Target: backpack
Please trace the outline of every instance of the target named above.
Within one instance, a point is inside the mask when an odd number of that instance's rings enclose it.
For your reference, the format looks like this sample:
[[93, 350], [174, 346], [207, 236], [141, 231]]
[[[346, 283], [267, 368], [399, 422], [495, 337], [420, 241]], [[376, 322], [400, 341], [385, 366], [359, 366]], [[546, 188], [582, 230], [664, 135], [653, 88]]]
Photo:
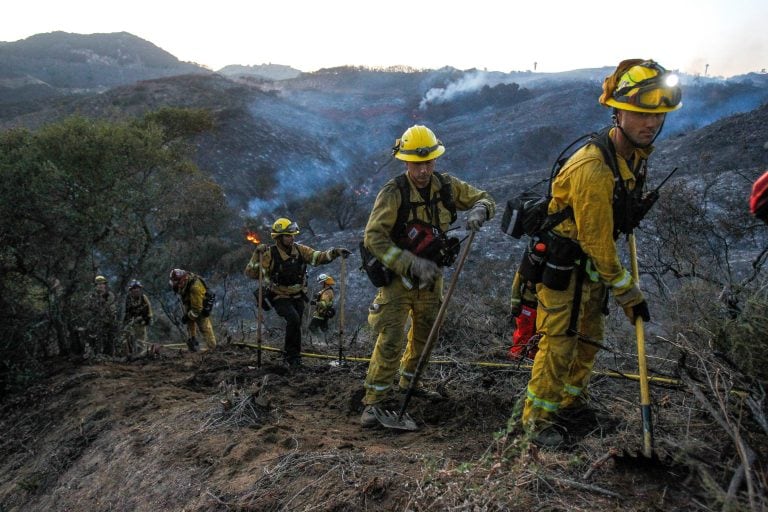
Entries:
[[628, 191], [620, 175], [615, 157], [613, 145], [608, 135], [610, 129], [605, 129], [599, 132], [583, 135], [572, 142], [560, 153], [553, 164], [548, 181], [548, 188], [545, 196], [528, 189], [512, 199], [508, 200], [502, 219], [501, 228], [504, 233], [517, 239], [525, 235], [532, 237], [552, 229], [567, 218], [573, 218], [573, 209], [569, 206], [553, 214], [548, 213], [549, 203], [552, 197], [551, 190], [554, 179], [570, 157], [583, 147], [590, 144], [595, 145], [601, 152], [604, 160], [614, 174], [613, 210], [614, 224], [614, 238], [617, 238], [619, 233], [629, 233], [640, 221], [633, 212], [637, 209], [631, 206], [639, 201], [645, 177], [638, 177], [638, 184], [632, 192]]
[[204, 318], [210, 316], [210, 315], [215, 304], [216, 294], [212, 292], [210, 292], [208, 287], [204, 280], [199, 276], [197, 278], [203, 285], [205, 289], [200, 316]]
[[[326, 319], [330, 319], [334, 317], [336, 313], [336, 311], [333, 305], [331, 305], [322, 312], [321, 316]], [[323, 294], [325, 290], [321, 290], [317, 292], [314, 303], [319, 303]]]

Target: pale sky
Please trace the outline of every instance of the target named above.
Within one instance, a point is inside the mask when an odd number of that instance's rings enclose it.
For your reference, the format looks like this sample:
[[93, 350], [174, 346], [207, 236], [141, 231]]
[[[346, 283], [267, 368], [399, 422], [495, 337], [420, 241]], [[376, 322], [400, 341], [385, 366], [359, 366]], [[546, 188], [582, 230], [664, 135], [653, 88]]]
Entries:
[[715, 76], [727, 76], [768, 69], [768, 0], [643, 0], [636, 2], [581, 0], [475, 0], [471, 1], [343, 0], [220, 0], [216, 1], [138, 0], [9, 0], [0, 19], [0, 41], [13, 42], [40, 33], [61, 31], [85, 34], [127, 31], [151, 42], [184, 61], [196, 62], [215, 70], [229, 64], [254, 65], [268, 63], [288, 65], [303, 71], [346, 65], [384, 66], [406, 65], [418, 68], [437, 68], [448, 65], [460, 69], [476, 68], [499, 71], [532, 70], [551, 72], [615, 65], [624, 58], [653, 58], [667, 68], [697, 74]]

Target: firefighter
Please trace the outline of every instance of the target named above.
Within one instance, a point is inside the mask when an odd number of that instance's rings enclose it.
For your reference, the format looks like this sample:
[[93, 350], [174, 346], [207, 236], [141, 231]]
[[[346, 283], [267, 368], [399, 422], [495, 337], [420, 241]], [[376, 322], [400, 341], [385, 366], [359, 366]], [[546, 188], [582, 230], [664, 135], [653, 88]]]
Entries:
[[211, 312], [216, 296], [210, 292], [207, 285], [201, 277], [191, 272], [181, 269], [173, 269], [169, 276], [169, 285], [181, 300], [183, 308], [182, 323], [186, 324], [188, 337], [186, 342], [190, 352], [196, 352], [200, 349], [197, 337], [198, 330], [202, 333], [204, 340], [209, 351], [214, 350], [217, 344], [210, 317]]
[[510, 316], [514, 324], [514, 330], [512, 334], [512, 344], [508, 353], [509, 359], [518, 360], [525, 358], [533, 359], [537, 351], [537, 345], [530, 339], [536, 334], [536, 311], [538, 303], [535, 290], [535, 285], [522, 277], [520, 273], [516, 272], [513, 281], [510, 305]]
[[334, 292], [333, 287], [335, 284], [335, 280], [327, 274], [323, 273], [316, 278], [321, 287], [311, 304], [315, 307], [309, 326], [309, 330], [316, 334], [320, 331], [327, 333], [329, 319], [335, 316], [334, 299]]
[[147, 346], [147, 327], [151, 324], [153, 317], [153, 311], [148, 297], [143, 292], [143, 284], [134, 278], [129, 284], [125, 304], [125, 312], [123, 321], [125, 329], [127, 355], [136, 355], [139, 351], [140, 345]]
[[[274, 245], [258, 244], [245, 270], [246, 277], [257, 279], [263, 276], [267, 292], [267, 299], [274, 309], [286, 322], [285, 340], [283, 352], [286, 364], [297, 369], [301, 365], [301, 323], [307, 298], [306, 265], [310, 264], [316, 266], [329, 263], [340, 256], [347, 258], [351, 252], [345, 248], [334, 248], [323, 251], [319, 251], [305, 245], [295, 243], [294, 237], [300, 233], [298, 224], [287, 218], [277, 218], [272, 227], [271, 235]], [[263, 268], [259, 268], [259, 259], [262, 259]]]
[[[399, 369], [400, 376], [398, 386], [401, 391], [407, 391], [437, 314], [442, 296], [442, 267], [450, 265], [458, 254], [459, 240], [444, 235], [456, 218], [456, 210], [468, 211], [467, 228], [476, 231], [495, 214], [495, 202], [488, 193], [447, 174], [435, 172], [436, 159], [445, 152], [444, 146], [427, 126], [415, 125], [406, 130], [393, 149], [394, 158], [405, 162], [405, 173], [387, 182], [377, 196], [365, 229], [364, 247], [383, 264], [390, 276], [389, 282], [378, 289], [376, 296], [369, 308], [368, 323], [378, 335], [366, 376], [361, 426], [371, 427], [377, 424], [372, 407], [385, 399]], [[427, 396], [428, 392], [417, 387], [415, 395]], [[406, 339], [404, 329], [410, 317], [411, 325]]]
[[753, 183], [752, 190], [750, 197], [750, 212], [758, 219], [768, 224], [768, 171], [767, 171]]
[[[585, 395], [598, 347], [587, 340], [601, 340], [604, 333], [603, 305], [609, 291], [633, 325], [637, 316], [648, 322], [650, 317], [647, 301], [629, 272], [619, 260], [616, 241], [619, 235], [631, 233], [632, 206], [627, 198], [638, 198], [646, 178], [646, 162], [653, 149], [652, 144], [661, 131], [667, 113], [680, 108], [682, 95], [676, 76], [652, 60], [633, 59], [621, 62], [615, 71], [604, 80], [600, 104], [612, 108], [612, 126], [606, 134], [612, 144], [606, 153], [596, 144], [588, 144], [578, 150], [564, 165], [552, 182], [552, 199], [549, 204], [550, 215], [571, 206], [573, 214], [554, 228], [550, 259], [567, 254], [570, 260], [546, 267], [543, 282], [537, 284], [537, 331], [542, 334], [525, 397], [522, 425], [536, 444], [555, 448], [564, 441], [564, 430], [557, 422], [565, 423], [580, 411], [587, 412]], [[621, 180], [614, 180], [614, 168]]]

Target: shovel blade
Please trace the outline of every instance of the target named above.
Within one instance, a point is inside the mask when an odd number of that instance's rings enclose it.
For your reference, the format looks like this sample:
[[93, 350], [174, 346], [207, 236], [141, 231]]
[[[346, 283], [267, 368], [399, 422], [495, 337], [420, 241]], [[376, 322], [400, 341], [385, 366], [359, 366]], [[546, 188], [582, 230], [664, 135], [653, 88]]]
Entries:
[[414, 419], [409, 414], [403, 413], [401, 417], [398, 413], [391, 411], [384, 410], [374, 407], [373, 410], [374, 415], [381, 425], [387, 428], [409, 431], [417, 431], [419, 428]]

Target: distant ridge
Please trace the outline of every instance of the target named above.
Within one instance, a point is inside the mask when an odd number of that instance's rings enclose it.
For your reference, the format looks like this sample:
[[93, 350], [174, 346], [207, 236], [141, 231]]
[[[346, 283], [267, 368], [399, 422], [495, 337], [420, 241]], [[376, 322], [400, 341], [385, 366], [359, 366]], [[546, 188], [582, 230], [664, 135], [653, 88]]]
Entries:
[[[112, 87], [129, 84], [142, 80], [192, 73], [211, 73], [199, 65], [180, 61], [170, 53], [145, 40], [126, 32], [82, 35], [58, 31], [35, 35], [19, 41], [0, 43], [0, 79], [5, 79], [0, 86], [0, 103], [12, 103], [31, 97], [39, 98], [44, 90], [41, 86], [50, 87], [50, 97], [64, 93], [105, 90]], [[29, 94], [27, 87], [36, 87], [35, 94]]]
[[290, 66], [268, 63], [269, 64], [252, 65], [248, 66], [244, 65], [229, 65], [224, 67], [217, 71], [217, 73], [233, 78], [249, 77], [275, 81], [292, 79], [297, 77], [303, 72]]

